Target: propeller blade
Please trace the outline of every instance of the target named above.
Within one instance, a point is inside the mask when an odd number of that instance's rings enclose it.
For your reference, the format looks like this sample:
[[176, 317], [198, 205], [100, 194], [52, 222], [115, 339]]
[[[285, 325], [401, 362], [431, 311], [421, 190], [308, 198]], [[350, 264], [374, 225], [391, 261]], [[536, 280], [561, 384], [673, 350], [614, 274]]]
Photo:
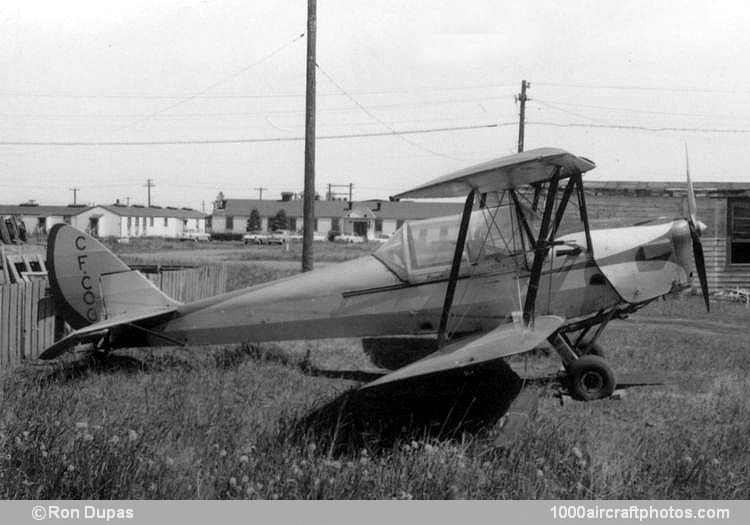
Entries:
[[700, 235], [692, 221], [688, 221], [692, 242], [693, 252], [698, 275], [706, 309], [710, 312], [707, 277], [703, 250]]
[[688, 213], [691, 220], [694, 225], [697, 221], [697, 208], [695, 196], [693, 186], [690, 175], [689, 163], [688, 150], [686, 142], [685, 145], [686, 169], [687, 184], [688, 200]]

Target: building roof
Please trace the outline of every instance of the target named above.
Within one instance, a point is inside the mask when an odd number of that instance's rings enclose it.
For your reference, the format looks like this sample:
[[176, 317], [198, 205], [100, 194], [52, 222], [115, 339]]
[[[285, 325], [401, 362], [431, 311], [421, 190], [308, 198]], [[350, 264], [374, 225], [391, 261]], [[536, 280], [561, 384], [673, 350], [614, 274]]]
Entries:
[[[598, 194], [656, 196], [684, 197], [688, 193], [685, 180], [670, 182], [622, 181], [598, 181], [584, 182], [584, 186], [588, 193]], [[711, 197], [750, 197], [750, 183], [738, 182], [693, 182], [696, 193]]]
[[90, 206], [72, 205], [4, 205], [0, 204], [0, 215], [13, 215], [36, 216], [41, 216], [45, 217], [52, 216], [67, 216], [76, 215], [91, 208]]
[[195, 219], [205, 218], [207, 215], [199, 211], [188, 208], [160, 207], [128, 206], [114, 204], [116, 205], [104, 205], [96, 206], [105, 209], [120, 216], [131, 217], [157, 217], [180, 218], [197, 218]]
[[[351, 207], [354, 211], [358, 208], [369, 208], [375, 217], [380, 219], [413, 220], [460, 213], [463, 205], [460, 203], [403, 201], [397, 202], [374, 200], [351, 202]], [[252, 209], [257, 209], [262, 217], [274, 216], [280, 209], [284, 209], [287, 215], [293, 217], [303, 217], [303, 200], [297, 200], [284, 201], [249, 199], [224, 199], [224, 208], [214, 209], [214, 216], [249, 216]], [[315, 204], [315, 216], [319, 218], [324, 217], [344, 217], [350, 209], [350, 203], [346, 201], [337, 201], [317, 200]]]

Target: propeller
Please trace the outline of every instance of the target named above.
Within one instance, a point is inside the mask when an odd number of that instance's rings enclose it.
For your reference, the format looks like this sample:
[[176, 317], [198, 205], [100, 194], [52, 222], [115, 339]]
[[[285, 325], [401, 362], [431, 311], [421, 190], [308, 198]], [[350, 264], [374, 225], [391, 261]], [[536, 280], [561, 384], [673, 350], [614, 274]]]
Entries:
[[697, 220], [697, 208], [694, 191], [690, 175], [688, 151], [687, 144], [685, 144], [686, 167], [687, 187], [688, 197], [687, 201], [688, 207], [688, 216], [687, 220], [692, 241], [692, 245], [695, 262], [702, 293], [707, 311], [710, 311], [707, 277], [705, 263], [704, 254], [700, 237], [701, 232], [705, 229], [705, 225], [701, 223]]

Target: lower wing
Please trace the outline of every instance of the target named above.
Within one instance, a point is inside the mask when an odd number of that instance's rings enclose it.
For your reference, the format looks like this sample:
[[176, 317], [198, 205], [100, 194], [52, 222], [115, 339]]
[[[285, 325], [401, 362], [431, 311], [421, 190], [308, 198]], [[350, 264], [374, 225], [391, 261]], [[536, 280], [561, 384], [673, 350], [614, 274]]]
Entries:
[[418, 361], [397, 370], [363, 386], [364, 389], [428, 374], [471, 367], [512, 355], [529, 351], [540, 345], [564, 324], [564, 319], [556, 316], [542, 316], [537, 318], [532, 326], [517, 326], [509, 324], [502, 325], [487, 333], [463, 339], [446, 346], [442, 349]]

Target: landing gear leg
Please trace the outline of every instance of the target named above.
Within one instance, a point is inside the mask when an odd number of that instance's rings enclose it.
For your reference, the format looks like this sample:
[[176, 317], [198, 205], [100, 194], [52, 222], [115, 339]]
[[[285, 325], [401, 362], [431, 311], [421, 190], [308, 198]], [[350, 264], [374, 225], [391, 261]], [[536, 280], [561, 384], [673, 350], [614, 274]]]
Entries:
[[616, 385], [615, 376], [611, 367], [602, 356], [590, 354], [579, 357], [564, 335], [557, 333], [548, 339], [561, 357], [566, 370], [565, 383], [571, 395], [576, 399], [585, 401], [605, 398], [612, 394]]

